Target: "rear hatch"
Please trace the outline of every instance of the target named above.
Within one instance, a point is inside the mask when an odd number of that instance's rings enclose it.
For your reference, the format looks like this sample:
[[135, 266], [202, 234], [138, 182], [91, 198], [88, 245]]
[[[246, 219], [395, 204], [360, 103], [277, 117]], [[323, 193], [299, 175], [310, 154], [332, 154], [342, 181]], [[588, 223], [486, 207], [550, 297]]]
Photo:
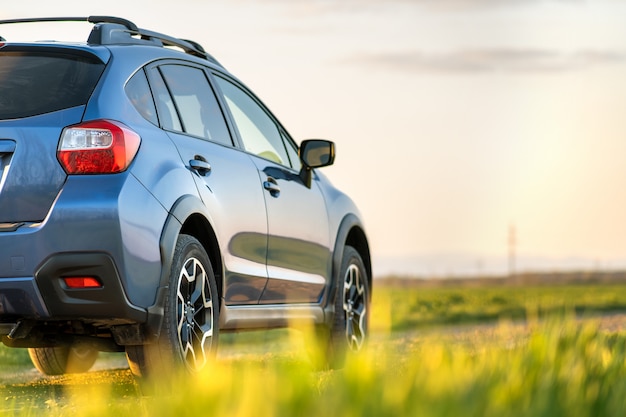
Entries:
[[81, 122], [85, 107], [106, 66], [100, 58], [83, 48], [24, 45], [4, 45], [0, 43], [0, 231], [13, 229], [13, 225], [25, 222], [38, 222], [44, 220], [67, 176], [56, 158], [57, 147], [63, 127]]

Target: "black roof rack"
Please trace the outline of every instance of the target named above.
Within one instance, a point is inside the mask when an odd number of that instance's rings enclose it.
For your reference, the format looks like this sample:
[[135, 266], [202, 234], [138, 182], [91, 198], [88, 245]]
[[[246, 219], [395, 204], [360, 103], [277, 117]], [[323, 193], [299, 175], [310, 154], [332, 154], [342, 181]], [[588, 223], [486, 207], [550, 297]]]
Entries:
[[28, 23], [43, 22], [85, 22], [94, 23], [95, 25], [91, 32], [87, 41], [89, 44], [100, 45], [127, 44], [144, 44], [148, 43], [157, 46], [169, 46], [178, 47], [188, 54], [206, 59], [218, 65], [222, 66], [216, 59], [206, 52], [202, 46], [196, 42], [188, 40], [180, 39], [163, 34], [139, 28], [136, 24], [126, 19], [112, 16], [89, 16], [87, 17], [61, 17], [27, 18], [0, 20], [0, 24]]
[[80, 22], [101, 23], [113, 23], [120, 24], [133, 31], [137, 31], [138, 27], [132, 22], [122, 18], [110, 16], [91, 16], [87, 17], [56, 17], [34, 18], [24, 18], [0, 20], [0, 24], [28, 23], [41, 22]]

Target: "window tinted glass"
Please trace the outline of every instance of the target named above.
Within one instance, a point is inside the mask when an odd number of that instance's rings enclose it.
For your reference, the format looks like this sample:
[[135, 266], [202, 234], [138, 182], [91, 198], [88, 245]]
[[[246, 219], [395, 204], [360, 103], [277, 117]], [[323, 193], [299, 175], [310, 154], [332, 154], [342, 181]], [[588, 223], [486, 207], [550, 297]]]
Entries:
[[135, 107], [142, 115], [145, 118], [155, 125], [158, 125], [156, 110], [155, 106], [146, 76], [143, 70], [140, 70], [130, 79], [125, 88], [126, 93]]
[[227, 104], [236, 124], [245, 149], [249, 152], [283, 165], [291, 166], [280, 132], [276, 124], [258, 103], [248, 94], [232, 83], [224, 79], [215, 77], [225, 97]]
[[178, 65], [162, 65], [160, 69], [173, 99], [181, 121], [183, 132], [224, 144], [233, 145], [224, 118], [213, 91], [203, 71], [196, 68]]
[[164, 82], [160, 72], [155, 69], [149, 70], [152, 89], [158, 111], [159, 124], [161, 128], [173, 131], [182, 131], [182, 127], [174, 103]]
[[4, 51], [0, 53], [0, 119], [20, 118], [37, 115], [86, 104], [104, 68], [104, 64], [96, 60], [90, 60], [85, 57], [66, 54], [31, 52]]

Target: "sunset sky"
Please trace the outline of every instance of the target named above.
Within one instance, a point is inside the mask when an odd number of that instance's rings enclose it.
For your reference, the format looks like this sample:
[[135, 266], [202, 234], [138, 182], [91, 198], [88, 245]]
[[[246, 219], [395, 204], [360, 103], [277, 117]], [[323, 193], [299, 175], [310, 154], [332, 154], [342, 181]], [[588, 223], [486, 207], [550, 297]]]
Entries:
[[[6, 1], [0, 9], [0, 18], [47, 16], [113, 15], [128, 18], [141, 27], [197, 41], [260, 96], [297, 140], [320, 137], [335, 140], [337, 147], [336, 165], [324, 170], [334, 183], [353, 197], [364, 214], [378, 273], [396, 272], [435, 275], [506, 272], [507, 243], [511, 226], [516, 230], [518, 269], [601, 268], [626, 268], [626, 1], [616, 0], [309, 0], [214, 1], [184, 0], [169, 2], [154, 0], [89, 2], [88, 1]], [[0, 35], [10, 39], [87, 39], [88, 24], [53, 25], [0, 26]]]

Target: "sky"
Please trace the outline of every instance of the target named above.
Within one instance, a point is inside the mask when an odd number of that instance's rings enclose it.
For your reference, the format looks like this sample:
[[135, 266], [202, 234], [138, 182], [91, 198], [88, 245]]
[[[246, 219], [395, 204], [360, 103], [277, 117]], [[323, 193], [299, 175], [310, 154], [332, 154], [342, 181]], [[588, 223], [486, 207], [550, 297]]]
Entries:
[[[333, 183], [353, 197], [364, 217], [374, 257], [374, 272], [379, 275], [391, 273], [446, 276], [507, 273], [511, 237], [514, 232], [516, 270], [607, 269], [626, 268], [626, 29], [626, 0], [233, 0], [123, 1], [91, 2], [62, 0], [49, 1], [7, 2], [0, 9], [0, 18], [95, 15], [114, 15], [133, 20], [139, 27], [197, 41], [262, 98], [296, 140], [322, 137], [337, 142], [336, 164], [323, 170]], [[11, 39], [86, 39], [89, 26], [43, 25], [0, 26], [0, 36]]]

